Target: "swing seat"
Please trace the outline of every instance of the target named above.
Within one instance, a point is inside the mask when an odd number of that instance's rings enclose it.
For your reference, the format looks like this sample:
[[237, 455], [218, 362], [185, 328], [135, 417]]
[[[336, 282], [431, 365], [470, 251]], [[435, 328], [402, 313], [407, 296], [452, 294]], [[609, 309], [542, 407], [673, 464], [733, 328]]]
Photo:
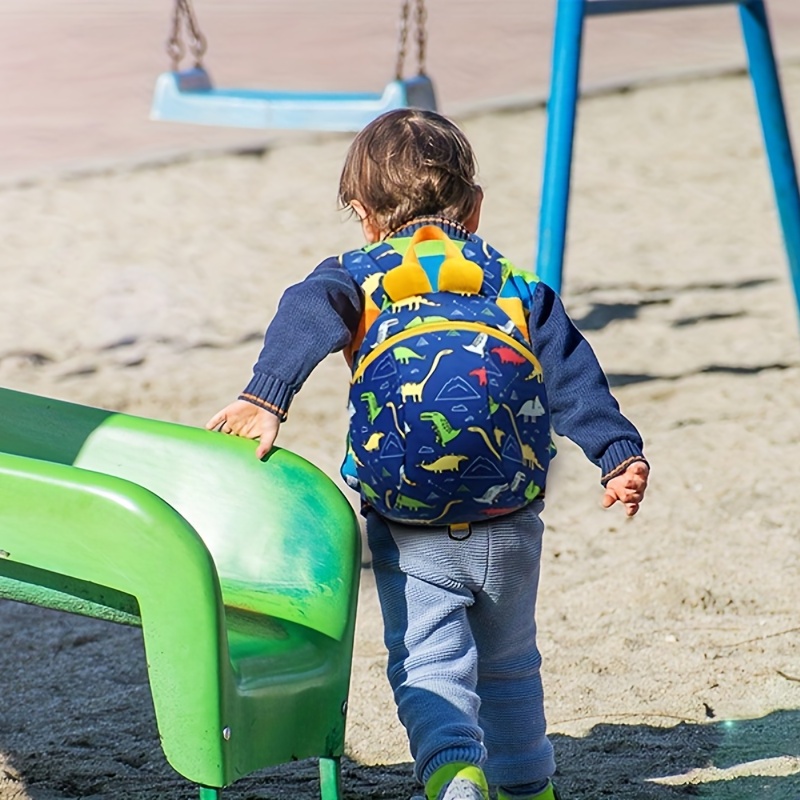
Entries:
[[157, 78], [150, 119], [197, 124], [249, 128], [279, 128], [355, 132], [383, 113], [397, 108], [414, 107], [437, 110], [432, 81], [425, 75], [390, 82], [382, 93], [318, 93], [245, 89], [214, 89], [208, 72], [202, 68], [196, 67], [185, 71], [163, 73]]
[[0, 597], [142, 627], [150, 685], [163, 752], [175, 771], [202, 787], [201, 798], [220, 797], [218, 789], [259, 768], [319, 756], [323, 799], [340, 800], [339, 759], [343, 752], [360, 562], [360, 531], [353, 511], [341, 492], [320, 470], [290, 452], [275, 447], [263, 463], [254, 458], [254, 441], [0, 389]]

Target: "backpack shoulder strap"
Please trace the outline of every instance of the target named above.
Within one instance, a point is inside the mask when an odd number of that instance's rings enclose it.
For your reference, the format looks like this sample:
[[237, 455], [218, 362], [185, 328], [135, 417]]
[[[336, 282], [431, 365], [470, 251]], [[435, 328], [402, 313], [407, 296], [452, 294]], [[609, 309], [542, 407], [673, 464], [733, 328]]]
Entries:
[[384, 274], [401, 264], [402, 256], [385, 241], [356, 250], [348, 251], [340, 256], [340, 263], [350, 276], [360, 287], [364, 296], [363, 310], [359, 324], [350, 343], [343, 351], [348, 364], [352, 365], [354, 358], [367, 332], [383, 308], [390, 302], [383, 286]]
[[529, 340], [528, 320], [530, 315], [535, 287], [539, 280], [534, 273], [517, 268], [506, 258], [482, 239], [473, 235], [463, 249], [464, 255], [482, 265], [484, 272], [484, 283], [481, 294], [501, 307], [514, 323], [526, 340]]

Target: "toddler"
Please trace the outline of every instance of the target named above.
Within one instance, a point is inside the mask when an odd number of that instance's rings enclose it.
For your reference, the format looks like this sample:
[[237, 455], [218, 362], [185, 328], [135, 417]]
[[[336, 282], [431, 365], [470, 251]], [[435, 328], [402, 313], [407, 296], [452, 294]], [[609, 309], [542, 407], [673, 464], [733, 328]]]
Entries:
[[[604, 508], [620, 502], [629, 517], [637, 513], [650, 473], [639, 433], [620, 411], [592, 349], [567, 316], [558, 295], [531, 274], [515, 268], [477, 236], [483, 193], [475, 180], [476, 163], [470, 143], [454, 124], [435, 112], [404, 108], [384, 114], [365, 127], [352, 141], [340, 179], [339, 200], [359, 218], [366, 247], [322, 261], [306, 279], [286, 291], [268, 328], [252, 377], [239, 398], [211, 418], [206, 427], [259, 440], [257, 457], [268, 454], [293, 398], [315, 366], [327, 355], [343, 349], [354, 369], [349, 447], [342, 474], [360, 492], [388, 650], [388, 676], [426, 800], [488, 800], [490, 785], [500, 800], [555, 800], [553, 748], [547, 738], [534, 613], [539, 579], [550, 428], [574, 441], [600, 470]], [[397, 394], [380, 401], [361, 384], [366, 351], [383, 352], [400, 329], [405, 337], [387, 363], [388, 371], [422, 360], [421, 379], [400, 384]], [[383, 456], [387, 465], [399, 464], [387, 444], [408, 442], [428, 429], [431, 440], [418, 448], [429, 456], [390, 473], [395, 483], [377, 487], [382, 474], [365, 471], [367, 457]], [[470, 303], [501, 319], [486, 335], [479, 321], [466, 324], [474, 339], [461, 342], [455, 323]], [[512, 466], [485, 489], [471, 493], [466, 469], [470, 462], [490, 470]], [[486, 457], [469, 459], [451, 449], [456, 435], [485, 449]], [[449, 400], [447, 415], [436, 410], [415, 411], [432, 398]], [[471, 415], [453, 387], [488, 409]], [[482, 366], [457, 372], [466, 357], [483, 357]], [[411, 340], [416, 324], [431, 332]], [[444, 318], [440, 309], [452, 300], [453, 313]], [[526, 440], [522, 424], [529, 422], [531, 441]]]

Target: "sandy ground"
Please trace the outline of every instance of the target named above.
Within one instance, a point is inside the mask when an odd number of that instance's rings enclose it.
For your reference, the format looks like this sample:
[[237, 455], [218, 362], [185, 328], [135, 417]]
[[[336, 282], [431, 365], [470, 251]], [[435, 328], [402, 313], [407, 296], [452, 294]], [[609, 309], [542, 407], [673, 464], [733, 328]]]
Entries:
[[[798, 322], [749, 82], [743, 76], [653, 87], [584, 101], [579, 122], [565, 303], [601, 358], [625, 412], [641, 427], [653, 467], [651, 489], [638, 518], [600, 509], [598, 473], [569, 442], [562, 442], [549, 486], [546, 539], [538, 616], [549, 720], [564, 798], [633, 800], [696, 796], [724, 800], [800, 798], [800, 494], [800, 346]], [[335, 207], [335, 185], [349, 138], [330, 135], [253, 154], [192, 160], [164, 167], [42, 182], [0, 190], [0, 382], [13, 388], [190, 424], [201, 424], [246, 383], [266, 324], [284, 287], [303, 276], [323, 256], [359, 245], [358, 230]], [[138, 630], [4, 602], [0, 616], [0, 800], [190, 798], [195, 791], [166, 764], [159, 748]], [[373, 582], [367, 569], [363, 573], [344, 778], [346, 798], [407, 798], [415, 791], [407, 749], [383, 675], [385, 659]], [[481, 233], [521, 266], [532, 264], [544, 121], [541, 109], [463, 119], [478, 154], [487, 198]], [[298, 398], [279, 441], [336, 476], [345, 422], [346, 369], [338, 356], [323, 363]], [[224, 793], [231, 800], [316, 796], [315, 764], [305, 763], [248, 777]], [[800, 131], [800, 66], [783, 69], [793, 128]]]

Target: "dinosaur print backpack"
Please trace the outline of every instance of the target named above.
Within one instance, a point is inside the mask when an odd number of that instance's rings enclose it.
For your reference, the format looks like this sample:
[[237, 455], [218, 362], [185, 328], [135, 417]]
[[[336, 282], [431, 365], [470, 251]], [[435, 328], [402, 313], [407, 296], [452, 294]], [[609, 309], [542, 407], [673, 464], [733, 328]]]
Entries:
[[346, 354], [353, 372], [348, 406], [350, 421], [347, 455], [341, 470], [347, 484], [360, 491], [363, 502], [389, 519], [410, 524], [461, 525], [512, 512], [531, 502], [543, 488], [551, 447], [549, 413], [542, 371], [528, 340], [527, 312], [536, 277], [518, 270], [474, 235], [467, 241], [452, 240], [437, 226], [426, 224], [409, 237], [391, 239], [341, 256], [342, 265], [363, 289], [365, 306], [359, 330]]

